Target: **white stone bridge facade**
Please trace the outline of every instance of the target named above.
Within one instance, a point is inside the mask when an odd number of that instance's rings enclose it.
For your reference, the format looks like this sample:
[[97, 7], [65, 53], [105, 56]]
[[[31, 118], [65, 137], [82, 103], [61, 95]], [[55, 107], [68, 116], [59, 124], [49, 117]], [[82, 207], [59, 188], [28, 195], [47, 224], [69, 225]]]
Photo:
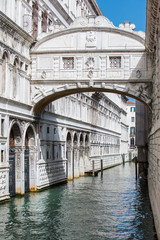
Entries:
[[90, 16], [86, 18], [82, 17], [75, 20], [67, 29], [63, 29], [58, 26], [53, 33], [43, 38], [37, 42], [31, 50], [32, 65], [31, 94], [31, 99], [33, 106], [33, 111], [37, 113], [41, 113], [46, 105], [57, 99], [74, 93], [85, 92], [109, 92], [118, 93], [133, 97], [143, 102], [149, 106], [152, 100], [152, 95], [151, 64], [145, 49], [145, 33], [134, 31], [135, 25], [128, 22], [120, 24], [119, 28], [115, 27], [108, 19], [103, 16]]

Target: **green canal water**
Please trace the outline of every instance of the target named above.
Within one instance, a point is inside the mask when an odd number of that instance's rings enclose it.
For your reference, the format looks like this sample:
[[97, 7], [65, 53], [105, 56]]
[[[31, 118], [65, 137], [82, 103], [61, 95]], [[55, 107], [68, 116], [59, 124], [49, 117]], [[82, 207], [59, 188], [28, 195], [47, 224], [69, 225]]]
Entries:
[[36, 240], [40, 239], [51, 240], [113, 240], [136, 240], [140, 239], [147, 240], [152, 240], [156, 239], [152, 214], [148, 194], [147, 183], [141, 179], [136, 182], [135, 179], [134, 164], [128, 164], [124, 166], [118, 166], [104, 171], [103, 178], [99, 173], [99, 177], [82, 177], [66, 184], [62, 185], [37, 193], [30, 193], [20, 198], [16, 197], [7, 202], [0, 205], [0, 240], [4, 240], [8, 239], [15, 240]]

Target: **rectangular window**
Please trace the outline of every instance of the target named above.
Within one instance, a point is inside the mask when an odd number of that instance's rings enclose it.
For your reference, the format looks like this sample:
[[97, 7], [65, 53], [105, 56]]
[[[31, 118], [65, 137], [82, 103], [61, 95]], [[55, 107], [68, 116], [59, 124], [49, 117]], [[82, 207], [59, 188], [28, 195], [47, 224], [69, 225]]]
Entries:
[[53, 143], [52, 148], [52, 157], [54, 161], [55, 158], [55, 147]]
[[4, 136], [4, 121], [5, 123], [4, 119], [1, 119], [1, 136]]
[[1, 150], [1, 162], [4, 162], [4, 150]]
[[131, 122], [134, 122], [135, 120], [135, 118], [133, 117], [131, 117]]
[[69, 70], [74, 69], [74, 57], [70, 57], [66, 58], [68, 57], [63, 57], [63, 69], [68, 69]]
[[47, 149], [47, 159], [49, 159], [49, 151]]
[[121, 68], [121, 57], [109, 57], [110, 67], [111, 68], [113, 68], [118, 69], [116, 68]]
[[135, 107], [131, 107], [130, 110], [130, 112], [135, 112]]
[[130, 127], [130, 134], [135, 134], [135, 127]]
[[47, 132], [49, 135], [50, 130], [49, 126], [48, 128], [47, 126]]
[[40, 126], [40, 133], [42, 133], [42, 128], [44, 127]]

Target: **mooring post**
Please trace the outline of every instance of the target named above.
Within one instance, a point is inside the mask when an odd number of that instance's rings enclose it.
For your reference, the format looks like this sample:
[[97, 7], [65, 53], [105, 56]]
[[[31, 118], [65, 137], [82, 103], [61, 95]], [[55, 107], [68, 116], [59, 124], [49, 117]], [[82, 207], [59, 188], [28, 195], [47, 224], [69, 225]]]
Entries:
[[101, 158], [101, 177], [103, 174], [103, 160]]
[[135, 157], [135, 175], [137, 181], [137, 157]]
[[92, 162], [92, 169], [93, 167], [92, 172], [92, 176], [96, 176], [95, 175], [94, 163], [94, 159]]

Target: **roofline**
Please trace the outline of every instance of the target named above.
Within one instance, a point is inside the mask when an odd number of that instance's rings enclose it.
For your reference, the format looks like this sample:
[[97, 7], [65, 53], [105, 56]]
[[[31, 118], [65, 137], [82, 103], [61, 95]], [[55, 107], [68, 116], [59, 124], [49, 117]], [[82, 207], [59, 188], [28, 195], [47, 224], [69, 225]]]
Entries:
[[[119, 34], [133, 39], [138, 41], [143, 45], [145, 46], [145, 41], [142, 37], [137, 34], [136, 34], [133, 32], [131, 32], [124, 30], [119, 29], [115, 27], [116, 28], [102, 27], [78, 27], [76, 28], [68, 28], [64, 30], [62, 30], [58, 32], [53, 33], [43, 38], [36, 43], [32, 49], [33, 52], [36, 51], [39, 46], [43, 43], [53, 38], [56, 38], [65, 35], [78, 32], [96, 31], [99, 32], [101, 31], [111, 33]], [[140, 50], [142, 50], [141, 48]]]
[[91, 5], [93, 9], [97, 15], [98, 16], [103, 16], [103, 14], [99, 6], [96, 1], [97, 0], [88, 0], [88, 1]]

